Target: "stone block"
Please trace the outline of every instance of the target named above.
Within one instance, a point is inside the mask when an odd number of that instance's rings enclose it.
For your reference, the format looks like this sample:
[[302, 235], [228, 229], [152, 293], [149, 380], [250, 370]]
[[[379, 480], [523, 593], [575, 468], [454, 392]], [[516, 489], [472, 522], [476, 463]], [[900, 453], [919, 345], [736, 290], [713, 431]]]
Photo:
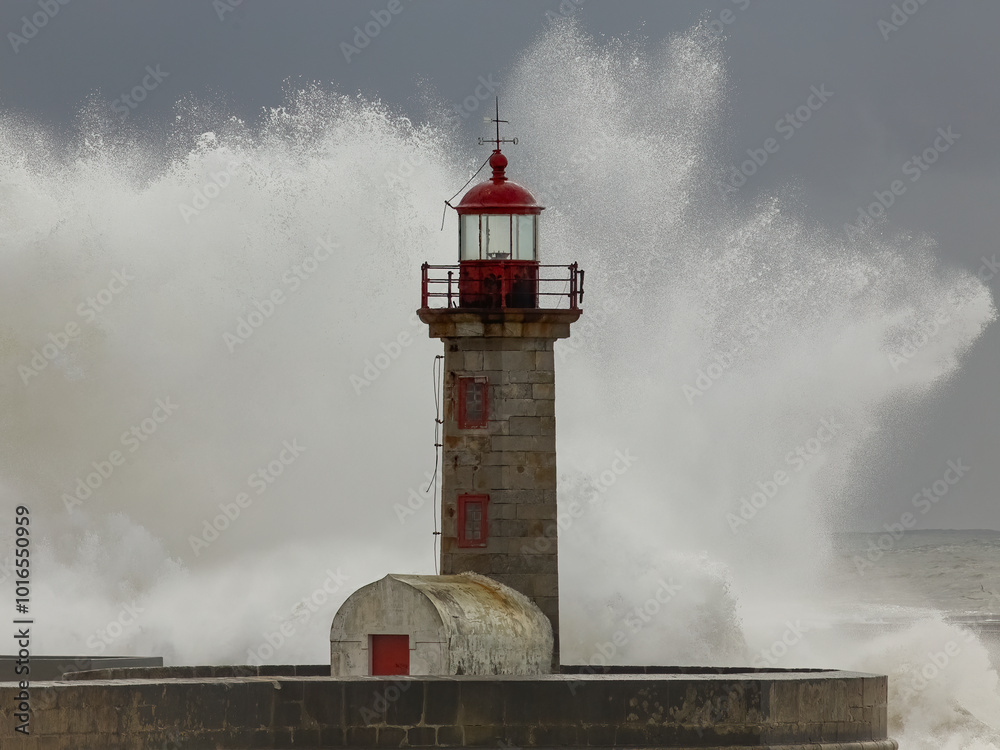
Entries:
[[525, 458], [524, 465], [531, 468], [556, 468], [556, 454], [553, 452], [536, 452], [524, 454]]
[[339, 727], [325, 727], [320, 730], [320, 746], [324, 748], [337, 748], [345, 746], [345, 730]]
[[531, 436], [510, 436], [498, 435], [492, 437], [491, 442], [492, 450], [497, 451], [512, 452], [527, 452], [536, 450], [536, 439]]
[[525, 382], [523, 383], [511, 383], [499, 386], [497, 390], [500, 398], [505, 399], [532, 399], [532, 384]]
[[320, 741], [321, 733], [319, 729], [313, 729], [295, 728], [293, 732], [293, 744], [289, 747], [318, 747]]
[[502, 478], [502, 472], [506, 467], [494, 466], [478, 466], [473, 474], [472, 488], [477, 491], [488, 492], [495, 489], [502, 489], [504, 486]]
[[482, 337], [485, 332], [485, 326], [483, 322], [479, 321], [455, 321], [451, 337], [461, 338], [464, 337]]
[[555, 400], [555, 388], [554, 384], [538, 383], [532, 384], [532, 397], [536, 400]]
[[519, 509], [517, 505], [512, 504], [494, 505], [491, 506], [491, 513], [496, 513], [496, 518], [503, 520], [512, 520], [518, 518], [518, 513]]
[[458, 725], [459, 685], [458, 681], [440, 680], [427, 681], [424, 692], [424, 714], [423, 723], [429, 725]]
[[494, 413], [496, 419], [508, 419], [514, 416], [535, 416], [536, 412], [536, 400], [533, 398], [525, 399], [506, 399], [494, 404]]
[[536, 369], [536, 363], [539, 353], [534, 351], [514, 350], [516, 351], [504, 351], [501, 358], [502, 364], [501, 368], [507, 372], [520, 371], [528, 371]]
[[459, 700], [458, 723], [465, 727], [467, 743], [471, 744], [469, 734], [470, 727], [483, 726], [501, 727], [504, 722], [504, 700], [502, 683], [486, 680], [477, 680], [460, 683]]
[[482, 459], [482, 465], [487, 466], [495, 465], [502, 466], [511, 466], [526, 465], [528, 455], [534, 455], [523, 452], [509, 451], [490, 451], [485, 454]]
[[504, 726], [497, 724], [495, 725], [464, 725], [464, 739], [465, 747], [471, 748], [478, 747], [487, 747], [492, 748], [505, 747], [506, 737]]
[[437, 729], [437, 744], [441, 747], [461, 747], [465, 745], [464, 733], [462, 727], [458, 726], [439, 726]]
[[531, 729], [531, 737], [533, 746], [538, 747], [579, 747], [579, 729], [571, 724], [561, 726], [536, 726]]
[[[343, 690], [342, 683], [333, 681], [329, 682], [304, 682], [303, 705], [304, 716], [321, 727], [340, 726], [343, 716]], [[227, 713], [227, 724], [248, 726], [248, 718], [241, 721], [232, 721]]]
[[516, 518], [530, 520], [543, 520], [556, 521], [556, 508], [549, 505], [512, 505], [511, 508], [516, 510]]
[[613, 747], [615, 742], [615, 727], [612, 723], [611, 725], [590, 725], [581, 727], [581, 734], [580, 741], [583, 746], [609, 747]]
[[406, 737], [406, 729], [401, 727], [378, 727], [375, 747], [382, 748], [396, 748], [401, 747]]
[[435, 746], [437, 743], [437, 729], [431, 726], [415, 727], [408, 727], [406, 738], [406, 744], [410, 747], [420, 747]]
[[464, 351], [463, 369], [472, 373], [477, 373], [483, 370], [484, 357], [482, 351]]
[[510, 520], [498, 521], [499, 531], [498, 536], [511, 537], [538, 537], [542, 536], [544, 522], [537, 519], [531, 519], [529, 520], [522, 519], [518, 520]]
[[483, 353], [483, 368], [487, 370], [501, 371], [505, 371], [506, 369], [504, 365], [504, 352], [500, 351], [487, 351]]
[[[375, 686], [370, 682], [357, 682], [351, 681], [343, 683], [344, 699], [344, 722], [346, 726], [369, 727], [385, 723], [385, 701], [376, 700]], [[373, 743], [375, 739], [374, 733], [367, 742]], [[353, 740], [348, 736], [348, 744], [354, 744]]]
[[401, 681], [390, 683], [380, 688], [379, 693], [385, 697], [387, 705], [385, 713], [385, 720], [388, 725], [401, 726], [407, 726], [419, 724], [422, 718], [424, 702], [424, 684], [417, 681]]
[[555, 400], [540, 400], [536, 402], [535, 413], [536, 416], [555, 417]]
[[532, 596], [543, 597], [558, 597], [558, 575], [535, 575], [533, 578], [533, 589]]
[[557, 482], [557, 472], [556, 467], [539, 467], [534, 470], [536, 486], [543, 487], [555, 487]]
[[[546, 419], [533, 416], [512, 416], [509, 420], [509, 435], [527, 435], [531, 436], [543, 434], [543, 420]], [[548, 417], [552, 422], [552, 428], [554, 432], [554, 419]]]
[[[490, 435], [505, 435], [509, 434], [509, 422], [505, 419], [490, 419], [488, 426], [488, 431]], [[496, 411], [495, 407], [490, 411]]]

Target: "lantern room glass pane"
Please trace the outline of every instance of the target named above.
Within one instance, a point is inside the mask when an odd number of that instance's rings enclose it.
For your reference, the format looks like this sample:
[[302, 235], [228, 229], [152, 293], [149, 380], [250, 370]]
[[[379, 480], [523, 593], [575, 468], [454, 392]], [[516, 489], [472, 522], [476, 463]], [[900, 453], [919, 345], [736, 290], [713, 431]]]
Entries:
[[460, 260], [480, 260], [480, 216], [476, 214], [467, 214], [460, 217]]
[[522, 215], [514, 217], [517, 223], [517, 230], [516, 234], [517, 238], [516, 255], [516, 260], [537, 260], [536, 245], [536, 234], [535, 230], [536, 222], [536, 217], [533, 215]]
[[491, 260], [508, 260], [511, 255], [511, 229], [512, 215], [490, 214], [484, 216], [486, 231], [483, 243], [485, 250], [485, 258]]

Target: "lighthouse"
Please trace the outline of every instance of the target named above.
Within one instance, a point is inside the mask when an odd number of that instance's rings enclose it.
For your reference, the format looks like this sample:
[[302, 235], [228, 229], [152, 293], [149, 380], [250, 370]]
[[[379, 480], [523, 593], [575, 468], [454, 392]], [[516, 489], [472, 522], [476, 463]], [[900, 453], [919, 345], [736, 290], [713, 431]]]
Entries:
[[517, 141], [501, 139], [499, 111], [489, 162], [493, 175], [471, 188], [454, 208], [458, 216], [457, 264], [446, 265], [423, 264], [419, 318], [428, 325], [430, 336], [444, 342], [441, 435], [440, 576], [390, 575], [355, 592], [338, 611], [331, 628], [331, 674], [335, 676], [390, 674], [539, 674], [559, 670], [559, 618], [557, 490], [554, 345], [581, 316], [584, 274], [576, 265], [546, 265], [539, 260], [539, 225], [543, 208], [526, 188], [507, 178], [508, 161], [500, 145]]
[[554, 342], [570, 335], [570, 326], [580, 317], [584, 274], [576, 265], [544, 265], [539, 258], [539, 226], [543, 209], [528, 190], [507, 177], [508, 160], [502, 152], [500, 139], [498, 114], [496, 139], [488, 162], [493, 176], [470, 189], [458, 204], [458, 264], [454, 266], [423, 265], [420, 319], [429, 326], [429, 335], [444, 343], [444, 362], [440, 573], [475, 572], [505, 584], [529, 597], [550, 620], [555, 638], [554, 663], [558, 665], [559, 600], [558, 594], [557, 483]]

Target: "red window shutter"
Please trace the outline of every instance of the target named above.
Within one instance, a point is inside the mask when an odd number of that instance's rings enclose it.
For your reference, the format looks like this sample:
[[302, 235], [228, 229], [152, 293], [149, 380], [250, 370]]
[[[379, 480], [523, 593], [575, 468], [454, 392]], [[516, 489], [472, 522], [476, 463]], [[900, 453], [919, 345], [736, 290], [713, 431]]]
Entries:
[[487, 379], [483, 377], [462, 376], [458, 378], [457, 384], [458, 392], [458, 429], [483, 429], [488, 427], [489, 415], [489, 388]]
[[458, 496], [458, 546], [467, 548], [476, 547], [486, 547], [488, 539], [488, 495], [463, 494]]

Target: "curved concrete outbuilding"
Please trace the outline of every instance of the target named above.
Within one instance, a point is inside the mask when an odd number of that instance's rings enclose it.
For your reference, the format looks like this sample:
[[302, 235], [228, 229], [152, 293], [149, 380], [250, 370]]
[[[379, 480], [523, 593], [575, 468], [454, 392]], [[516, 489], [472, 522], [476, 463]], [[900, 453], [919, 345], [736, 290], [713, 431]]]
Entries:
[[336, 614], [331, 627], [331, 676], [363, 676], [373, 674], [373, 660], [377, 661], [378, 637], [408, 638], [407, 673], [413, 675], [532, 675], [549, 673], [551, 665], [553, 641], [551, 623], [539, 608], [525, 596], [507, 586], [480, 575], [466, 573], [458, 575], [439, 576], [389, 575], [358, 590], [347, 599]]

